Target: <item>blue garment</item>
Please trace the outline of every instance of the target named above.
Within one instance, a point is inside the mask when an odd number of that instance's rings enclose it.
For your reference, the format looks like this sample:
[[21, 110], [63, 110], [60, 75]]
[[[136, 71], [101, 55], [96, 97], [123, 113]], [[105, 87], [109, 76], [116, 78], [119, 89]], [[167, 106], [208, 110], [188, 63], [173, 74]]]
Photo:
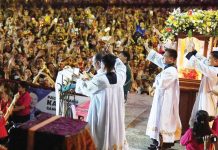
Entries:
[[145, 30], [142, 30], [141, 26], [139, 25], [137, 25], [136, 28], [136, 32], [140, 33], [143, 37], [144, 36]]
[[70, 83], [72, 84], [69, 84], [65, 86], [62, 87], [61, 92], [65, 92], [72, 89], [75, 89], [76, 85], [77, 84]]

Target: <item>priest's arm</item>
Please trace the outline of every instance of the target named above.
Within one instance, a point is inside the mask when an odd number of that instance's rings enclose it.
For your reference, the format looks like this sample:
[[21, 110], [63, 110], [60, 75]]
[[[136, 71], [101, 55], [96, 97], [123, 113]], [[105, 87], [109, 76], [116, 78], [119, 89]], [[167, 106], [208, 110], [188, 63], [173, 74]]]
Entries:
[[165, 64], [163, 62], [163, 56], [152, 49], [151, 49], [148, 51], [149, 53], [147, 57], [147, 59], [155, 64], [159, 67], [163, 69], [165, 66]]
[[85, 95], [88, 96], [92, 96], [90, 95], [94, 94], [103, 89], [106, 88], [106, 81], [105, 83], [102, 77], [102, 76], [97, 75], [95, 76], [90, 80], [86, 80], [80, 79], [77, 80], [76, 87], [75, 89], [76, 93], [80, 93]]
[[198, 70], [205, 76], [210, 77], [212, 78], [217, 77], [218, 70], [217, 67], [211, 66], [208, 64], [208, 59], [205, 57], [201, 56], [198, 54], [196, 53], [198, 52], [191, 51], [193, 52], [189, 52], [186, 56], [186, 57], [189, 61], [189, 62], [194, 68]]
[[118, 58], [117, 57], [115, 65], [115, 69], [117, 76], [117, 80], [118, 84], [121, 84], [123, 86], [125, 84], [126, 78], [126, 67], [122, 61]]
[[[103, 73], [95, 75], [91, 80], [85, 81], [87, 80], [78, 79], [76, 85], [76, 89], [74, 90], [78, 93], [84, 94], [85, 95], [90, 96], [107, 87], [107, 80], [104, 73]], [[126, 78], [126, 67], [123, 63], [119, 58], [116, 59], [115, 68], [115, 72], [116, 70], [118, 84], [124, 85]]]

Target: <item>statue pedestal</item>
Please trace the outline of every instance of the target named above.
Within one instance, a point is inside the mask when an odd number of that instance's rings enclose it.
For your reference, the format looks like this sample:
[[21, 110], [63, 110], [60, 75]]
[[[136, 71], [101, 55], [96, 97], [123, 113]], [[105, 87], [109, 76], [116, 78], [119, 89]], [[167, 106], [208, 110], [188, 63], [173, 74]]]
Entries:
[[200, 84], [200, 80], [194, 80], [182, 78], [179, 79], [180, 89], [180, 95], [179, 112], [182, 125], [182, 134], [186, 133], [185, 132], [189, 127], [189, 121], [191, 114], [194, 103], [196, 99], [197, 94]]

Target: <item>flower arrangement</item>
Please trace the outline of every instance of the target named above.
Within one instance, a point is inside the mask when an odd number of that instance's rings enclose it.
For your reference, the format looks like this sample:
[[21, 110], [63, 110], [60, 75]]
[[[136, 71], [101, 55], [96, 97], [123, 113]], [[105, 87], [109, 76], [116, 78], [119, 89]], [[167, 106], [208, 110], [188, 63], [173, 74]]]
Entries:
[[182, 68], [180, 72], [184, 78], [189, 79], [195, 79], [196, 80], [200, 78], [198, 78], [199, 76], [196, 70], [195, 69], [191, 69], [185, 68], [183, 70]]
[[182, 12], [181, 13], [180, 8], [178, 8], [173, 11], [165, 22], [165, 27], [162, 31], [164, 39], [171, 39], [178, 35], [180, 32], [187, 33], [190, 38], [192, 36], [192, 32], [199, 33], [197, 34], [209, 35], [213, 36], [218, 35], [218, 21], [217, 23], [218, 17], [218, 10], [195, 10], [195, 9], [187, 11], [188, 12]]

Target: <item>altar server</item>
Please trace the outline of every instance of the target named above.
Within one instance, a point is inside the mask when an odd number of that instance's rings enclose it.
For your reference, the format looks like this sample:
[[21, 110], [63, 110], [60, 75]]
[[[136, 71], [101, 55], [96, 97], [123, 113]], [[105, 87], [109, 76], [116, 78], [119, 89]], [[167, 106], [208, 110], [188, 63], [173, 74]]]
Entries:
[[213, 50], [210, 54], [209, 58], [207, 59], [206, 57], [199, 55], [195, 49], [193, 47], [192, 51], [187, 54], [186, 57], [189, 61], [190, 65], [194, 67], [196, 69], [201, 73], [203, 74], [203, 76], [201, 80], [200, 86], [197, 97], [195, 103], [193, 107], [192, 114], [189, 123], [191, 127], [193, 127], [194, 117], [195, 116], [197, 111], [200, 110], [204, 110], [208, 112], [209, 116], [216, 116], [217, 112], [217, 103], [218, 97], [211, 92], [214, 86], [216, 86], [218, 83], [218, 48], [213, 48]]
[[147, 57], [148, 60], [151, 61], [163, 69], [160, 73], [156, 76], [154, 84], [155, 92], [151, 109], [149, 117], [147, 126], [146, 133], [152, 140], [153, 144], [150, 145], [149, 149], [157, 149], [158, 146], [161, 146], [159, 142], [163, 142], [162, 146], [166, 148], [172, 146], [175, 141], [180, 139], [181, 133], [181, 123], [179, 115], [179, 87], [178, 72], [175, 63], [177, 58], [177, 54], [176, 50], [172, 49], [166, 49], [163, 56], [155, 51], [149, 48], [147, 42], [145, 45], [145, 48], [149, 53]]
[[100, 59], [99, 54], [96, 54], [93, 58], [93, 67], [97, 70], [97, 74], [90, 80], [86, 80], [78, 79], [76, 85], [76, 92], [84, 94], [90, 97], [91, 101], [89, 110], [87, 120], [90, 126], [91, 133], [94, 139], [97, 149], [101, 150], [105, 150], [120, 149], [124, 150], [128, 149], [127, 141], [125, 137], [124, 108], [124, 95], [123, 86], [125, 82], [126, 78], [126, 67], [120, 59], [111, 54], [107, 54]]

